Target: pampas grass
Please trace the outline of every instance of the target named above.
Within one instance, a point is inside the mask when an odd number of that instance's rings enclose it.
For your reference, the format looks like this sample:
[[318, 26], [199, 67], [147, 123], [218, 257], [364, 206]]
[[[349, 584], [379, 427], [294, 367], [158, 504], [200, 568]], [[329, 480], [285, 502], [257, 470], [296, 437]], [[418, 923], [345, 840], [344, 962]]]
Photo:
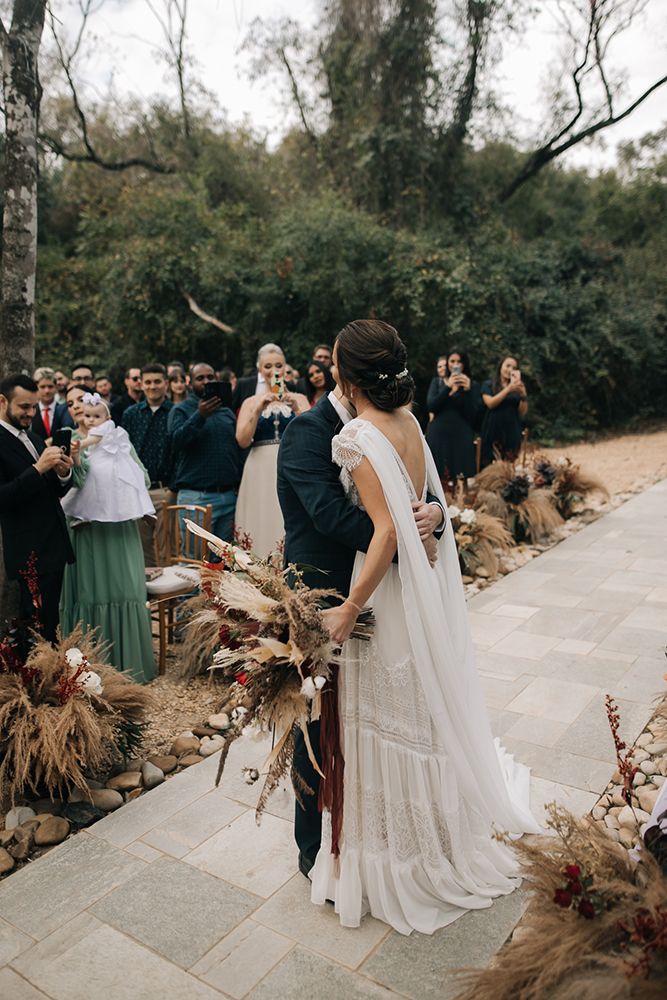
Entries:
[[[478, 493], [471, 508], [474, 512], [474, 520], [468, 524], [459, 516], [452, 519], [458, 550], [466, 568], [473, 572], [478, 566], [486, 569], [491, 578], [496, 578], [498, 571], [498, 562], [495, 549], [507, 551], [514, 545], [512, 536], [503, 522], [495, 516], [487, 511], [485, 503], [481, 501]], [[463, 513], [465, 506], [471, 504], [464, 484], [459, 481], [454, 496], [454, 506]], [[484, 496], [492, 497], [496, 494], [485, 493]]]
[[[637, 877], [627, 852], [609, 838], [590, 820], [579, 821], [552, 803], [549, 823], [556, 836], [551, 838], [525, 838], [513, 845], [520, 859], [522, 871], [532, 888], [531, 899], [518, 931], [484, 970], [458, 973], [467, 986], [455, 1000], [604, 1000], [629, 997], [645, 1000], [664, 998], [666, 983], [660, 961], [656, 961], [648, 981], [636, 975], [630, 981], [627, 977], [634, 954], [621, 948], [629, 941], [629, 935], [618, 925], [632, 923], [633, 916], [639, 907], [667, 906], [667, 884], [653, 858], [644, 850], [640, 867], [642, 878]], [[565, 909], [554, 902], [555, 889], [563, 883], [563, 869], [570, 864], [579, 865], [582, 874], [591, 875], [602, 909], [589, 921], [572, 909]]]
[[492, 493], [501, 494], [503, 489], [507, 483], [515, 474], [514, 463], [500, 459], [496, 459], [477, 474], [475, 478], [475, 482], [479, 490], [487, 491]]
[[521, 525], [532, 542], [537, 542], [542, 538], [550, 534], [563, 524], [563, 520], [554, 503], [554, 499], [550, 490], [531, 488], [528, 497], [517, 505], [507, 504], [513, 530], [513, 534], [517, 537], [515, 517]]
[[195, 627], [185, 629], [181, 649], [181, 655], [176, 670], [177, 678], [182, 679], [190, 679], [208, 671], [213, 661], [213, 657], [220, 645], [220, 623], [217, 613], [208, 607], [208, 599], [205, 594], [199, 593], [184, 602], [182, 608], [184, 617]]
[[[103, 651], [89, 634], [84, 636], [80, 625], [65, 639], [61, 639], [55, 648], [42, 639], [34, 646], [26, 662], [26, 667], [39, 671], [39, 676], [28, 685], [15, 673], [0, 673], [0, 789], [3, 798], [8, 792], [13, 805], [17, 796], [29, 791], [37, 795], [42, 793], [40, 786], [45, 786], [51, 798], [63, 795], [74, 786], [89, 794], [84, 775], [85, 770], [97, 771], [110, 765], [119, 754], [114, 747], [123, 744], [123, 727], [143, 725], [148, 708], [155, 702], [149, 692], [101, 660]], [[79, 648], [88, 661], [88, 668], [99, 675], [104, 690], [99, 695], [76, 692], [62, 705], [59, 693], [66, 651]]]

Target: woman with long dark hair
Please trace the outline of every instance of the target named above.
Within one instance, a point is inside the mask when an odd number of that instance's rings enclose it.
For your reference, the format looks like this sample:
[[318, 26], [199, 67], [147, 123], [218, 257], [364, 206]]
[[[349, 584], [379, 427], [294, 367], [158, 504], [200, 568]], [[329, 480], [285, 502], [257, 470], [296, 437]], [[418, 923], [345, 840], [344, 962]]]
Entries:
[[482, 399], [486, 408], [482, 428], [481, 462], [482, 466], [490, 464], [498, 453], [502, 459], [513, 459], [518, 456], [522, 442], [522, 428], [520, 418], [526, 414], [528, 408], [527, 395], [516, 360], [513, 356], [504, 356], [498, 364], [493, 379], [485, 381], [482, 386]]
[[305, 383], [306, 395], [310, 403], [311, 407], [325, 394], [335, 389], [335, 383], [330, 371], [321, 361], [312, 360], [308, 365], [306, 374]]
[[446, 355], [438, 358], [438, 371], [445, 370], [432, 380], [427, 397], [427, 409], [434, 415], [428, 429], [428, 441], [442, 481], [455, 483], [459, 475], [469, 478], [477, 474], [473, 433], [474, 422], [480, 399], [480, 388], [478, 383], [473, 381], [468, 353], [462, 347], [453, 346]]
[[[335, 379], [358, 413], [332, 440], [332, 456], [350, 502], [367, 510], [375, 528], [367, 553], [357, 552], [349, 595], [341, 605], [321, 612], [335, 642], [340, 644], [338, 706], [345, 761], [342, 832], [333, 844], [331, 814], [324, 814], [322, 844], [311, 872], [313, 902], [333, 900], [343, 926], [357, 926], [366, 911], [407, 935], [414, 929], [429, 935], [467, 911], [490, 906], [493, 897], [510, 893], [520, 881], [517, 862], [509, 848], [498, 840], [493, 830], [506, 830], [512, 835], [540, 831], [528, 808], [528, 773], [494, 744], [477, 671], [453, 532], [448, 517], [438, 548], [438, 560], [432, 567], [413, 516], [413, 505], [426, 497], [427, 489], [445, 503], [437, 469], [415, 418], [408, 409], [414, 390], [404, 345], [393, 328], [379, 321], [361, 320], [349, 324], [338, 336], [334, 349]], [[371, 605], [376, 622], [370, 642], [348, 638], [363, 605]]]

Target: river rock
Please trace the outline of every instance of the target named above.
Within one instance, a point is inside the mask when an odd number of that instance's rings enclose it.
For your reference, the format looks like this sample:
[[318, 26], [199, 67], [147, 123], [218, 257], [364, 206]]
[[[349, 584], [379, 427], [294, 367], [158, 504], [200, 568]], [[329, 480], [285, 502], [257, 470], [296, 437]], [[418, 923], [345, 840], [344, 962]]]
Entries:
[[604, 820], [606, 813], [606, 809], [600, 805], [593, 806], [592, 815], [595, 821]]
[[608, 829], [612, 829], [617, 830], [620, 824], [616, 817], [609, 814], [605, 817], [604, 821]]
[[202, 757], [207, 757], [221, 750], [225, 744], [222, 738], [212, 739], [204, 738], [201, 743], [199, 753]]
[[196, 754], [199, 748], [200, 743], [199, 739], [193, 736], [188, 737], [180, 736], [174, 740], [170, 749], [170, 755], [180, 757], [185, 754]]
[[665, 776], [659, 775], [653, 775], [651, 781], [656, 787], [661, 788], [664, 783], [666, 779]]
[[105, 787], [121, 792], [130, 791], [142, 785], [142, 778], [141, 771], [131, 771], [122, 773], [108, 780]]
[[466, 585], [473, 583], [473, 577], [467, 575], [463, 575], [461, 579], [463, 584]]
[[115, 810], [123, 804], [123, 798], [118, 790], [106, 788], [91, 791], [94, 805], [105, 812], [109, 812]]
[[35, 818], [25, 822], [18, 827], [16, 827], [14, 831], [15, 839], [19, 840], [22, 836], [27, 835], [32, 836], [41, 824], [41, 819]]
[[95, 779], [85, 779], [87, 785], [89, 789], [94, 790], [98, 790], [104, 787], [102, 783]]
[[212, 715], [208, 719], [208, 723], [211, 728], [215, 730], [220, 730], [228, 728], [230, 723], [229, 714], [222, 712]]
[[633, 834], [631, 830], [626, 827], [621, 827], [618, 832], [619, 832], [620, 841], [624, 847], [628, 850], [632, 848], [633, 844]]
[[4, 874], [12, 870], [15, 865], [15, 860], [4, 848], [0, 848], [0, 874]]
[[63, 818], [67, 819], [72, 825], [79, 828], [86, 827], [103, 818], [105, 814], [101, 809], [89, 802], [85, 801], [69, 803], [64, 807], [62, 814]]
[[651, 755], [644, 750], [640, 748], [635, 748], [633, 756], [631, 759], [634, 764], [638, 765], [649, 758]]
[[614, 806], [623, 808], [626, 804], [624, 799], [620, 788], [616, 788], [612, 795], [612, 801]]
[[645, 748], [646, 752], [653, 756], [658, 756], [664, 754], [667, 749], [667, 743], [661, 742], [647, 744]]
[[165, 777], [164, 773], [161, 769], [147, 760], [143, 765], [141, 771], [144, 787], [147, 789], [152, 789], [165, 781]]
[[68, 803], [75, 803], [84, 801], [91, 802], [92, 790], [86, 792], [76, 786], [70, 793], [68, 799]]
[[607, 836], [615, 842], [620, 843], [620, 837], [619, 830], [611, 828], [608, 828], [606, 831]]
[[208, 726], [198, 726], [193, 728], [192, 732], [194, 736], [200, 738], [213, 736], [215, 730]]
[[644, 732], [637, 738], [636, 743], [637, 746], [644, 747], [648, 744], [653, 743], [653, 734], [650, 732]]
[[4, 848], [13, 841], [14, 837], [14, 830], [2, 830], [0, 833], [0, 847]]
[[618, 818], [619, 827], [626, 827], [634, 830], [640, 822], [645, 822], [649, 819], [649, 815], [641, 808], [637, 808], [633, 811], [628, 805], [621, 812]]
[[646, 775], [652, 775], [658, 772], [658, 766], [654, 761], [650, 760], [646, 760], [640, 764], [640, 768], [642, 772]]
[[608, 811], [610, 815], [617, 817], [625, 806], [611, 806]]
[[657, 760], [659, 774], [663, 776], [667, 776], [667, 754]]
[[184, 767], [188, 767], [200, 762], [205, 759], [203, 757], [197, 754], [187, 754], [179, 759], [179, 764]]
[[45, 813], [55, 816], [60, 815], [64, 806], [64, 802], [59, 799], [51, 799], [45, 798], [31, 804], [31, 807], [35, 812], [38, 815]]
[[32, 830], [24, 830], [20, 826], [15, 829], [15, 841], [8, 849], [8, 853], [16, 860], [22, 861], [28, 858], [34, 845], [34, 834]]
[[127, 772], [136, 772], [141, 771], [144, 761], [145, 760], [137, 758], [127, 761], [124, 770]]
[[644, 785], [647, 779], [647, 775], [643, 771], [639, 770], [633, 777], [633, 787], [638, 787]]
[[650, 786], [639, 789], [638, 794], [638, 798], [641, 808], [646, 812], [650, 814], [654, 807], [660, 792], [660, 789]]
[[24, 806], [20, 806], [11, 810], [6, 814], [5, 821], [5, 830], [11, 830], [35, 817], [36, 813], [32, 808]]
[[178, 765], [178, 760], [176, 756], [170, 755], [155, 755], [148, 758], [148, 762], [152, 764], [163, 772], [163, 774], [168, 774], [175, 770]]
[[53, 845], [61, 843], [68, 835], [70, 827], [68, 821], [61, 816], [53, 816], [41, 824], [35, 834], [35, 844], [39, 846]]
[[140, 787], [124, 793], [125, 802], [130, 802], [141, 796], [144, 788]]

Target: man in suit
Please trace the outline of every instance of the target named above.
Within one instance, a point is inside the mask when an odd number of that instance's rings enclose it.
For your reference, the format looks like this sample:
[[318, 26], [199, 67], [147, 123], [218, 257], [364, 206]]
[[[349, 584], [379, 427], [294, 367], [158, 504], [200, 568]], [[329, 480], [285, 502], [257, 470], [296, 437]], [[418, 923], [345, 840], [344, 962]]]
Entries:
[[42, 367], [35, 371], [33, 378], [38, 390], [38, 406], [31, 424], [31, 430], [50, 446], [54, 431], [64, 427], [74, 428], [75, 424], [69, 413], [66, 402], [60, 403], [56, 401], [56, 390], [55, 373], [52, 368]]
[[[318, 569], [304, 573], [303, 579], [308, 587], [336, 588], [344, 597], [348, 595], [356, 551], [367, 551], [374, 532], [372, 521], [364, 511], [350, 504], [339, 479], [340, 469], [331, 459], [331, 443], [333, 438], [357, 413], [338, 385], [336, 390], [321, 397], [317, 404], [288, 424], [283, 436], [278, 457], [277, 487], [286, 531], [284, 555], [285, 564], [304, 564]], [[307, 786], [314, 790], [314, 794], [302, 796], [304, 809], [297, 803], [295, 809], [295, 837], [299, 850], [299, 868], [305, 876], [309, 874], [320, 846], [321, 834], [321, 815], [317, 809], [319, 778], [309, 759], [302, 733], [297, 730], [293, 765]], [[420, 535], [427, 545], [434, 534], [438, 536], [444, 527], [444, 512], [436, 498], [429, 494], [426, 503], [413, 505]], [[308, 725], [311, 743], [319, 763], [319, 721]]]
[[51, 642], [55, 641], [59, 618], [58, 609], [65, 563], [75, 561], [60, 500], [70, 487], [72, 460], [57, 447], [45, 447], [44, 441], [29, 429], [38, 405], [38, 391], [36, 383], [26, 375], [12, 375], [0, 382], [0, 526], [2, 530], [4, 562], [8, 578], [20, 581], [20, 618], [28, 621], [36, 615], [27, 579], [20, 574], [26, 570], [32, 552], [36, 557], [36, 570], [42, 605], [38, 612], [43, 636]]

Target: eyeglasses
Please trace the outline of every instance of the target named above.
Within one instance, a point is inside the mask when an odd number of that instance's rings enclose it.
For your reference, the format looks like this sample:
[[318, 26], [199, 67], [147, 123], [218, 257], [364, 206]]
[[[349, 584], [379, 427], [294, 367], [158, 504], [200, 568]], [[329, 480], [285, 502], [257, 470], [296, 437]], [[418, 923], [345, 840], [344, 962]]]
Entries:
[[137, 381], [141, 381], [141, 375], [137, 376], [129, 376], [130, 380]]

